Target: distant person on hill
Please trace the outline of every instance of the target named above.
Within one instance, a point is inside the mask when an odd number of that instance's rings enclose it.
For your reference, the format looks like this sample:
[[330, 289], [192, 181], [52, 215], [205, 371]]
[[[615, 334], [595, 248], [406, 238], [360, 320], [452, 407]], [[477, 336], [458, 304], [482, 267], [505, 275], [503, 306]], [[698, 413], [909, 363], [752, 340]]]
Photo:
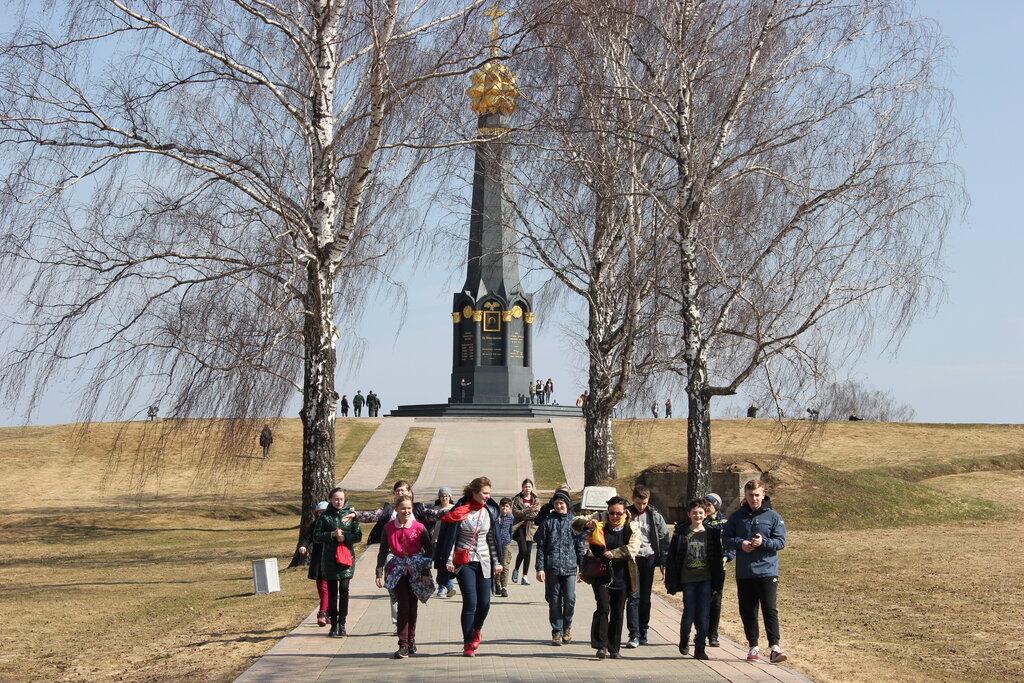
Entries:
[[763, 482], [754, 478], [744, 485], [744, 504], [730, 515], [722, 528], [723, 547], [727, 550], [736, 550], [736, 580], [739, 611], [749, 648], [747, 660], [760, 660], [758, 614], [759, 608], [762, 613], [770, 650], [770, 663], [782, 663], [788, 656], [781, 650], [778, 614], [776, 607], [779, 569], [778, 552], [785, 548], [786, 528], [780, 515], [772, 509], [770, 498], [766, 496]]
[[340, 405], [341, 413], [342, 417], [348, 417], [349, 407], [349, 402], [346, 394], [341, 397]]
[[259, 443], [262, 449], [263, 455], [263, 459], [269, 459], [269, 453], [273, 440], [272, 430], [266, 423], [262, 429], [259, 436]]
[[381, 402], [378, 395], [371, 390], [367, 397], [367, 405], [370, 418], [371, 417], [379, 417], [379, 411], [381, 404]]
[[709, 659], [705, 649], [709, 628], [709, 613], [713, 593], [721, 593], [724, 583], [723, 554], [721, 532], [718, 528], [709, 527], [704, 524], [708, 509], [707, 502], [698, 498], [688, 502], [687, 509], [688, 522], [681, 522], [676, 526], [668, 553], [665, 581], [668, 594], [683, 593], [683, 611], [681, 617], [679, 651], [684, 656], [689, 654], [688, 635], [692, 626], [696, 627], [694, 658], [701, 660]]
[[313, 520], [308, 527], [302, 539], [298, 552], [302, 555], [308, 555], [309, 568], [307, 574], [308, 579], [315, 581], [319, 599], [319, 607], [317, 615], [317, 625], [321, 627], [326, 626], [329, 606], [329, 595], [327, 582], [322, 576], [321, 564], [322, 560], [323, 544], [314, 540], [314, 533], [317, 520], [320, 516], [330, 505], [327, 501], [320, 501], [316, 507]]
[[651, 405], [651, 409], [654, 419], [657, 419], [659, 415], [659, 404], [656, 399]]
[[864, 420], [855, 414], [851, 414], [849, 417], [849, 421], [861, 421]]
[[747, 417], [752, 419], [756, 418], [759, 408], [753, 404], [748, 407], [747, 412]]
[[578, 407], [582, 407], [584, 402], [584, 397], [582, 394], [577, 398], [576, 402], [576, 406]]
[[363, 406], [365, 402], [365, 397], [361, 394], [361, 390], [357, 390], [357, 392], [353, 399], [353, 408], [355, 417], [360, 417]]
[[665, 418], [668, 419], [672, 418], [672, 403], [671, 398], [665, 400]]
[[[354, 573], [354, 554], [353, 545], [362, 539], [362, 531], [358, 522], [352, 518], [354, 510], [346, 504], [345, 490], [336, 487], [329, 495], [330, 506], [317, 518], [313, 536], [314, 540], [323, 546], [321, 558], [321, 576], [327, 582], [329, 598], [328, 614], [330, 618], [331, 628], [329, 636], [346, 636], [345, 623], [347, 617], [349, 601], [349, 583]], [[338, 545], [345, 545], [352, 564], [347, 565], [339, 561]]]
[[147, 408], [147, 416], [149, 420], [155, 420], [157, 417], [159, 411], [159, 407], [155, 405], [152, 405]]

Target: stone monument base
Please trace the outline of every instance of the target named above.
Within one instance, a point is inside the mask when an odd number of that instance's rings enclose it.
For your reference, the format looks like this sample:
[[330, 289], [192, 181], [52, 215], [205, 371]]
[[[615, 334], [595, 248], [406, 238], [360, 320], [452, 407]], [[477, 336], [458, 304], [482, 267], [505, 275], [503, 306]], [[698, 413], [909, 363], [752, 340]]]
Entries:
[[568, 418], [583, 418], [581, 407], [539, 404], [492, 404], [470, 403], [447, 403], [445, 404], [425, 404], [400, 406], [389, 413], [389, 417], [490, 418], [518, 418], [522, 419], [563, 417]]

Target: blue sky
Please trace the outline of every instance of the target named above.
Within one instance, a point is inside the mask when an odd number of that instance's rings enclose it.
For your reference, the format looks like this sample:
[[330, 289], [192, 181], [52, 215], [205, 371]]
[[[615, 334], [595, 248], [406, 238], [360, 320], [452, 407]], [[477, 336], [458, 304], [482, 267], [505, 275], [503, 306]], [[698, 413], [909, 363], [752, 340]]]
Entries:
[[[963, 138], [958, 155], [971, 201], [965, 225], [954, 225], [946, 246], [948, 296], [933, 317], [919, 319], [903, 340], [897, 354], [869, 352], [848, 373], [914, 407], [920, 422], [1021, 423], [1024, 403], [1017, 392], [1024, 383], [1024, 310], [1018, 300], [1024, 293], [1024, 233], [1017, 201], [1024, 187], [1024, 135], [1019, 121], [1024, 102], [1019, 31], [1024, 22], [1024, 2], [985, 0], [969, 3], [951, 0], [921, 0], [920, 12], [937, 20], [951, 45], [949, 85], [956, 98], [956, 112]], [[373, 389], [381, 396], [385, 412], [399, 404], [443, 402], [447, 397], [451, 360], [450, 300], [465, 275], [450, 263], [420, 265], [408, 283], [408, 308], [405, 323], [399, 328], [393, 307], [387, 303], [366, 313], [361, 329], [365, 347], [358, 368], [339, 358], [338, 392], [348, 394]], [[533, 365], [538, 376], [555, 381], [555, 397], [570, 404], [586, 384], [580, 356], [569, 342], [562, 321], [546, 319], [538, 331]], [[75, 404], [58, 389], [47, 396], [32, 422], [45, 425], [73, 421]], [[14, 411], [1, 409], [0, 426], [17, 423]], [[677, 417], [685, 417], [685, 400], [682, 395], [673, 396]], [[455, 244], [457, 255], [464, 253], [465, 244]], [[541, 299], [539, 317], [545, 315]]]

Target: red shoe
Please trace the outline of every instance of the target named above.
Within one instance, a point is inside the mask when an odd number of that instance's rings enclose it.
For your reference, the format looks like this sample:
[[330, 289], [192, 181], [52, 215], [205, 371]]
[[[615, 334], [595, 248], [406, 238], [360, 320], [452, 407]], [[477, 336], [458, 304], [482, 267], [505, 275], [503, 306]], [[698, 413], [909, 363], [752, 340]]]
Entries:
[[481, 631], [476, 629], [473, 633], [473, 638], [470, 645], [474, 651], [479, 647], [481, 640]]
[[316, 622], [319, 627], [323, 627], [327, 625], [326, 614], [322, 612], [318, 613]]
[[468, 657], [475, 657], [475, 652], [473, 646], [470, 642], [464, 645], [463, 656]]

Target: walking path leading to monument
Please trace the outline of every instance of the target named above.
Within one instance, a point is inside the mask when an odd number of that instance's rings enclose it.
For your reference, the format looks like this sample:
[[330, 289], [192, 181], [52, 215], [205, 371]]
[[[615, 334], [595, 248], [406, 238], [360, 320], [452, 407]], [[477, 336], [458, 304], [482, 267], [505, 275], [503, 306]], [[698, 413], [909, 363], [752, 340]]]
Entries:
[[[483, 641], [475, 658], [462, 657], [459, 624], [461, 597], [430, 599], [426, 605], [420, 604], [417, 631], [418, 653], [403, 661], [390, 658], [398, 646], [390, 620], [390, 607], [386, 591], [375, 587], [373, 580], [377, 546], [372, 546], [360, 559], [352, 583], [347, 638], [332, 638], [315, 625], [315, 612], [237, 679], [237, 683], [281, 683], [299, 680], [332, 683], [372, 680], [393, 680], [400, 675], [414, 681], [482, 680], [493, 681], [586, 681], [609, 680], [682, 681], [805, 682], [810, 680], [784, 667], [745, 661], [746, 649], [723, 638], [721, 648], [708, 648], [711, 661], [703, 662], [677, 654], [679, 612], [655, 596], [649, 646], [622, 650], [622, 660], [597, 660], [589, 644], [589, 627], [594, 608], [593, 592], [588, 584], [578, 584], [573, 644], [552, 647], [542, 584], [510, 586], [510, 598], [495, 598], [483, 632]], [[310, 603], [315, 603], [314, 591], [310, 588]]]
[[452, 487], [457, 499], [459, 488], [477, 476], [484, 475], [490, 477], [495, 492], [508, 493], [519, 491], [522, 479], [533, 476], [527, 431], [533, 429], [552, 428], [568, 482], [575, 491], [583, 488], [584, 420], [572, 418], [521, 420], [504, 418], [486, 419], [438, 418], [434, 419], [389, 417], [383, 420], [341, 483], [342, 488], [353, 491], [389, 488], [391, 483], [383, 481], [396, 457], [410, 426], [435, 429], [434, 435], [414, 487], [415, 493], [423, 499], [432, 498], [441, 486]]

